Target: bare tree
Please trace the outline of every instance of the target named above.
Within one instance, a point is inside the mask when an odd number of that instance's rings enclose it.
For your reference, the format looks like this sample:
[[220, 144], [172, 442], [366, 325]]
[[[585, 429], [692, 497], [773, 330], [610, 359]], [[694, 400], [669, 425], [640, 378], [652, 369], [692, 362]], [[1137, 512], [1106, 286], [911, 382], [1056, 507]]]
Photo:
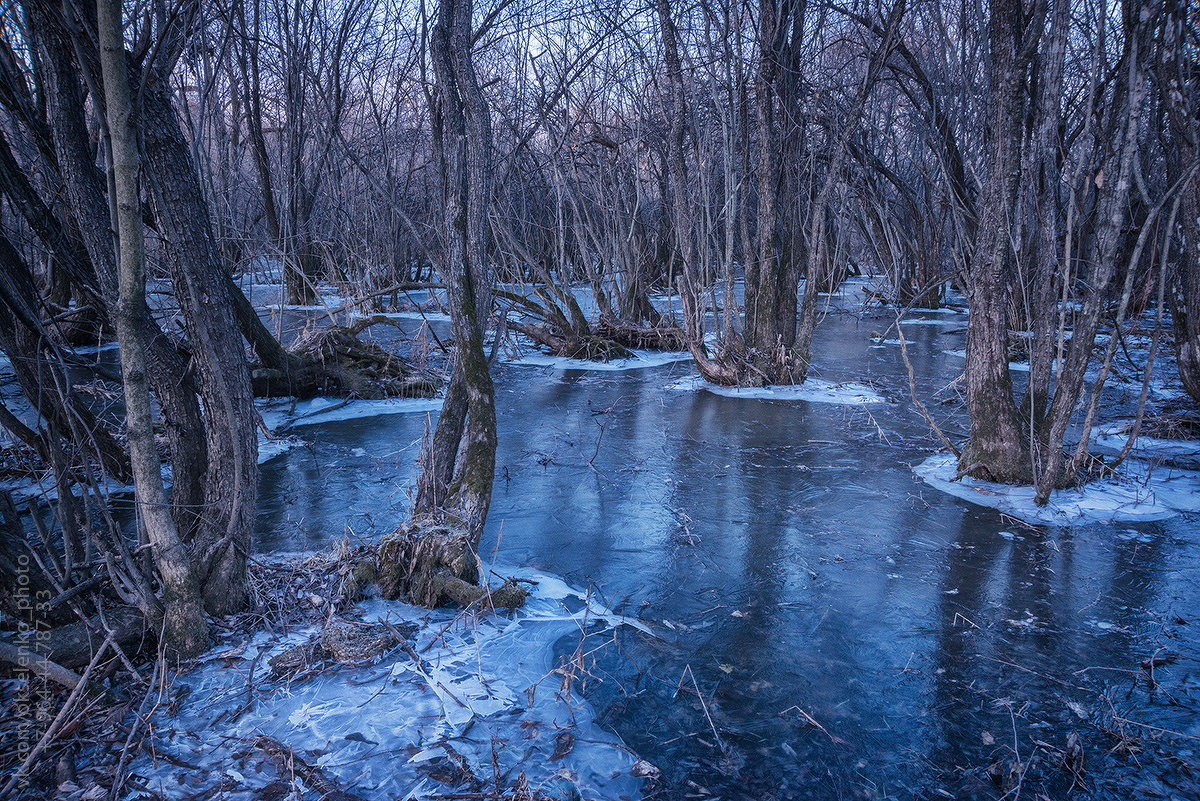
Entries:
[[124, 44], [124, 28], [120, 0], [101, 0], [97, 3], [98, 39], [107, 113], [110, 174], [115, 211], [119, 285], [116, 325], [121, 357], [127, 422], [139, 515], [154, 548], [155, 563], [163, 590], [163, 633], [168, 646], [181, 658], [197, 655], [208, 646], [208, 631], [199, 584], [189, 554], [176, 528], [162, 483], [161, 466], [154, 440], [153, 423], [144, 346], [140, 321], [148, 316], [145, 297], [145, 253], [140, 202], [141, 161], [137, 145], [137, 131]]

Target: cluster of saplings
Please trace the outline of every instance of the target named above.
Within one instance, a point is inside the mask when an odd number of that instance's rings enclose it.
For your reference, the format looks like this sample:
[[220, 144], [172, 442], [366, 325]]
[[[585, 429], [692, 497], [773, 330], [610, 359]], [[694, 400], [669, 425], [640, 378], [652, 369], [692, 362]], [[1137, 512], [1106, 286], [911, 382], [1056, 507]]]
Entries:
[[[470, 0], [441, 0], [428, 18], [424, 4], [271, 0], [123, 4], [19, 0], [0, 11], [0, 343], [33, 418], [0, 406], [0, 426], [53, 478], [54, 504], [3, 504], [0, 605], [6, 626], [44, 633], [30, 641], [55, 663], [86, 666], [107, 636], [128, 643], [149, 629], [175, 659], [196, 656], [209, 645], [209, 618], [243, 610], [258, 482], [256, 395], [444, 396], [443, 410], [424, 448], [412, 517], [377, 553], [392, 595], [430, 604], [479, 598], [477, 547], [492, 493], [497, 428], [488, 344], [516, 330], [562, 355], [611, 359], [634, 347], [687, 348], [705, 379], [723, 385], [799, 384], [807, 378], [821, 295], [863, 264], [873, 265], [897, 308], [937, 306], [954, 285], [969, 301], [965, 390], [971, 437], [954, 449], [963, 475], [1036, 486], [1040, 502], [1087, 471], [1087, 442], [1121, 331], [1137, 320], [1159, 337], [1171, 324], [1182, 386], [1200, 404], [1200, 70], [1195, 6], [1169, 0], [1125, 0], [1118, 4], [993, 0], [988, 8], [930, 0], [898, 0], [882, 8], [807, 0], [657, 0], [649, 10], [596, 0], [567, 15], [549, 0], [523, 0], [475, 10]], [[286, 346], [265, 326], [233, 276], [268, 263], [281, 266], [286, 301], [308, 303], [323, 281], [354, 288], [363, 306], [382, 306], [414, 285], [445, 290], [453, 335], [445, 377], [434, 376], [359, 336], [381, 316], [329, 327]], [[107, 480], [135, 486], [135, 523], [122, 526], [104, 499]], [[1014, 330], [1028, 343], [1029, 381], [1014, 386], [1008, 360]], [[121, 369], [104, 369], [78, 350], [116, 335]], [[589, 318], [576, 297], [581, 283], [599, 311]]]

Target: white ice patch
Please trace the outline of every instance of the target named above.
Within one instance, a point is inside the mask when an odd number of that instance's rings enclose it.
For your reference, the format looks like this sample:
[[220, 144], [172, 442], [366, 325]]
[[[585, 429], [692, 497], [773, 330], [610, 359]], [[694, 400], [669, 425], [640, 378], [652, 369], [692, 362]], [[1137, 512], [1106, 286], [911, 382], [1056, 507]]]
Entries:
[[[1200, 461], [1200, 442], [1184, 440], [1160, 439], [1141, 435], [1135, 441], [1131, 452], [1147, 459], [1159, 460], [1166, 459], [1181, 459], [1191, 461]], [[1093, 432], [1092, 446], [1104, 453], [1118, 453], [1124, 448], [1128, 438], [1128, 430], [1133, 421], [1121, 421], [1097, 427]]]
[[382, 317], [400, 320], [409, 320], [435, 322], [450, 322], [450, 315], [439, 311], [406, 310], [402, 311], [368, 312], [356, 311], [350, 313], [351, 318], [356, 319], [371, 317]]
[[[179, 703], [174, 714], [162, 703], [153, 722], [154, 743], [130, 767], [147, 789], [177, 798], [182, 793], [214, 792], [223, 781], [221, 797], [234, 801], [252, 801], [269, 782], [291, 778], [251, 746], [256, 735], [272, 736], [319, 766], [345, 789], [372, 798], [407, 798], [454, 791], [456, 786], [438, 783], [430, 774], [452, 774], [443, 744], [465, 757], [477, 777], [491, 778], [494, 753], [502, 773], [523, 769], [532, 788], [566, 768], [584, 798], [640, 797], [640, 781], [628, 774], [636, 758], [614, 735], [599, 727], [587, 701], [569, 692], [570, 683], [554, 660], [554, 646], [563, 636], [588, 633], [585, 651], [630, 633], [624, 622], [645, 630], [642, 624], [624, 619], [553, 576], [522, 568], [500, 572], [535, 581], [524, 609], [514, 613], [456, 617], [455, 610], [431, 610], [375, 599], [359, 605], [362, 619], [418, 624], [412, 643], [419, 664], [397, 648], [369, 667], [335, 666], [306, 681], [270, 680], [266, 658], [307, 640], [314, 629], [293, 632], [280, 643], [260, 632], [244, 648], [220, 646], [191, 673], [178, 677], [173, 692]], [[574, 749], [559, 760], [549, 762], [560, 731], [574, 734]]]
[[[1030, 372], [1030, 366], [1028, 362], [1009, 362], [1009, 367], [1010, 371], [1021, 372]], [[966, 360], [966, 350], [957, 350], [949, 349], [942, 352], [945, 354]]]
[[943, 319], [919, 317], [906, 317], [898, 322], [905, 325], [931, 325], [954, 326], [961, 326], [964, 321], [960, 319]]
[[326, 397], [318, 397], [307, 400], [294, 402], [290, 399], [276, 399], [261, 405], [259, 411], [266, 426], [276, 432], [298, 427], [345, 420], [398, 414], [423, 413], [441, 410], [442, 398], [396, 398], [376, 400], [350, 400]]
[[1151, 465], [1143, 461], [1127, 460], [1118, 471], [1118, 476], [1091, 482], [1080, 487], [1053, 491], [1046, 507], [1035, 504], [1035, 490], [1032, 486], [1000, 484], [967, 477], [954, 481], [957, 470], [957, 460], [952, 454], [942, 453], [932, 456], [914, 468], [914, 472], [930, 485], [947, 493], [979, 505], [994, 508], [1007, 515], [1031, 523], [1050, 525], [1068, 525], [1085, 522], [1150, 521], [1172, 517], [1180, 513], [1200, 513], [1200, 473]]
[[855, 383], [836, 383], [810, 377], [801, 385], [776, 385], [761, 387], [727, 387], [710, 383], [698, 376], [691, 376], [669, 384], [666, 388], [673, 391], [705, 391], [725, 397], [762, 400], [799, 401], [845, 405], [862, 405], [888, 402], [884, 396], [870, 387]]
[[669, 352], [642, 350], [633, 350], [634, 357], [627, 359], [616, 359], [605, 362], [555, 356], [538, 352], [526, 354], [518, 358], [503, 360], [508, 364], [549, 368], [560, 370], [613, 371], [623, 371], [650, 368], [692, 359], [691, 354], [686, 352]]
[[295, 437], [281, 437], [269, 439], [260, 433], [258, 440], [258, 464], [261, 465], [286, 452], [304, 444], [303, 440]]

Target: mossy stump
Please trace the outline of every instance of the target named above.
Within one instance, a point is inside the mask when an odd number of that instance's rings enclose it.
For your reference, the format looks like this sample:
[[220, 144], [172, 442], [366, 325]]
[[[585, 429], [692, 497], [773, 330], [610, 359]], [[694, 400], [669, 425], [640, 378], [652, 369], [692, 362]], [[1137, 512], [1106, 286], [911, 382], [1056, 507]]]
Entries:
[[399, 599], [433, 608], [447, 603], [465, 607], [485, 598], [488, 605], [498, 608], [518, 608], [524, 604], [526, 593], [516, 582], [506, 581], [500, 588], [491, 591], [480, 584], [480, 563], [476, 553], [476, 542], [467, 530], [444, 524], [415, 521], [403, 525], [379, 543], [376, 578], [381, 595], [388, 599]]

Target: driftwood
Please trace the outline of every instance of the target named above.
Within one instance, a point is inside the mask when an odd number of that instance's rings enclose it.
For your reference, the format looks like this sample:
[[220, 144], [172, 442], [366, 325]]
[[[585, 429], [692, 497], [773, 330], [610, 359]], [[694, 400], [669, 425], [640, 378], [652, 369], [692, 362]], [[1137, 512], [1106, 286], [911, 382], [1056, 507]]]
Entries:
[[76, 673], [26, 648], [14, 645], [7, 642], [0, 642], [0, 660], [16, 666], [20, 669], [42, 676], [69, 689], [73, 689], [81, 682], [81, 677]]
[[88, 664], [102, 643], [108, 638], [124, 651], [137, 651], [147, 645], [152, 645], [154, 641], [145, 617], [137, 610], [131, 607], [117, 607], [105, 611], [104, 617], [94, 616], [85, 621], [81, 621], [41, 632], [40, 637], [35, 638], [30, 649], [40, 658], [68, 668], [81, 667]]

